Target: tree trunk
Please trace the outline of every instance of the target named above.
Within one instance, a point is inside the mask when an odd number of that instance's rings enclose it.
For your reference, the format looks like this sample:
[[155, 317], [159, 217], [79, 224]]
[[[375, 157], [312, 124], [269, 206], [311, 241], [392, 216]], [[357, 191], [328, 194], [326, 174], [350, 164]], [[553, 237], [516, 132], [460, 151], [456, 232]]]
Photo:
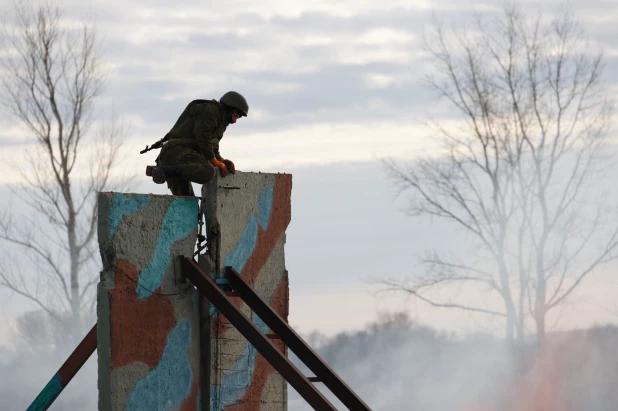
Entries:
[[526, 279], [523, 273], [520, 272], [519, 280], [519, 285], [520, 291], [518, 304], [519, 314], [517, 318], [516, 339], [518, 343], [522, 344], [525, 336], [524, 324], [525, 312], [525, 299], [527, 295], [526, 292], [527, 288]]
[[542, 355], [546, 347], [546, 319], [547, 309], [545, 301], [546, 288], [546, 284], [544, 279], [538, 281], [536, 296], [535, 309], [534, 313], [536, 325], [537, 339], [537, 350], [540, 356]]
[[506, 322], [505, 335], [506, 340], [510, 342], [511, 341], [513, 340], [513, 334], [512, 329], [513, 331], [513, 322], [509, 315], [507, 314]]
[[516, 340], [519, 344], [524, 342], [525, 333], [524, 328], [524, 318], [523, 314], [520, 314], [517, 319], [516, 330]]
[[499, 261], [498, 259], [500, 274], [500, 281], [502, 288], [502, 295], [505, 303], [506, 319], [506, 328], [505, 337], [510, 344], [514, 341], [516, 321], [517, 315], [514, 302], [512, 297], [510, 284], [509, 281], [509, 273], [505, 263], [504, 252], [504, 248], [503, 244], [500, 244], [499, 253]]
[[80, 267], [79, 256], [79, 251], [77, 243], [76, 222], [77, 217], [75, 211], [70, 190], [70, 183], [66, 177], [65, 181], [67, 194], [67, 207], [69, 216], [67, 225], [70, 260], [70, 294], [71, 316], [69, 325], [74, 338], [79, 335], [81, 326], [80, 305], [80, 298], [79, 271]]

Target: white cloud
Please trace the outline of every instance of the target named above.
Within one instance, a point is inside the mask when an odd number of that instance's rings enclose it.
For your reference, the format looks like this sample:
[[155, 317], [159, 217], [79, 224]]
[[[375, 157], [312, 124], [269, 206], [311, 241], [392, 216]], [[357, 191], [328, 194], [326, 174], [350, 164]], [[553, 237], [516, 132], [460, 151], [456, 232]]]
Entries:
[[259, 84], [263, 91], [263, 95], [284, 94], [294, 92], [300, 90], [302, 87], [302, 85], [298, 83], [286, 82], [278, 82], [270, 81], [268, 82], [263, 82]]
[[[97, 24], [108, 39], [124, 44], [129, 49], [134, 48], [141, 57], [136, 59], [134, 54], [129, 53], [113, 64], [142, 71], [142, 78], [164, 78], [183, 82], [194, 81], [199, 67], [210, 73], [214, 67], [221, 67], [221, 62], [228, 62], [221, 71], [237, 74], [257, 72], [269, 72], [287, 74], [298, 74], [315, 72], [326, 65], [341, 64], [360, 65], [374, 63], [409, 63], [414, 52], [411, 47], [417, 38], [411, 31], [391, 28], [385, 25], [380, 27], [354, 27], [353, 16], [368, 12], [375, 6], [370, 2], [359, 4], [345, 1], [336, 3], [324, 2], [300, 4], [285, 2], [270, 2], [257, 7], [251, 2], [245, 5], [239, 3], [232, 9], [214, 9], [201, 8], [187, 9], [158, 7], [125, 7], [125, 12], [114, 21], [107, 21]], [[306, 12], [322, 12], [342, 19], [340, 29], [333, 28], [326, 31], [308, 24], [298, 26], [292, 32], [287, 25], [271, 21], [275, 17], [296, 18]], [[208, 44], [204, 37], [204, 44], [194, 44], [189, 41], [196, 36], [211, 36], [221, 35], [230, 37], [225, 44]], [[301, 55], [305, 47], [326, 47], [325, 52], [309, 60]], [[380, 8], [381, 12], [405, 5], [405, 2], [393, 1], [386, 3]], [[238, 21], [239, 13], [255, 13], [263, 18], [245, 17]], [[257, 42], [259, 46], [242, 44], [242, 39]], [[350, 10], [343, 17], [337, 10]]]
[[310, 33], [312, 34], [305, 34], [300, 36], [296, 36], [292, 37], [292, 41], [298, 46], [302, 47], [315, 46], [325, 46], [334, 45], [336, 41], [335, 37], [322, 34]]
[[410, 64], [412, 61], [412, 56], [407, 51], [391, 47], [379, 48], [372, 48], [366, 49], [355, 47], [339, 49], [336, 57], [336, 61], [341, 64], [358, 65], [365, 65], [373, 63], [383, 63], [406, 64]]
[[380, 74], [376, 74], [370, 73], [365, 76], [366, 83], [369, 88], [385, 88], [390, 86], [396, 83], [396, 79], [391, 76]]
[[372, 29], [364, 33], [359, 37], [358, 41], [363, 44], [372, 45], [376, 45], [409, 44], [418, 37], [405, 30], [396, 30], [386, 27], [381, 27], [376, 29]]
[[312, 164], [326, 164], [361, 161], [375, 161], [377, 157], [397, 156], [411, 158], [431, 151], [436, 148], [429, 137], [427, 130], [423, 127], [377, 121], [375, 122], [328, 124], [318, 124], [265, 133], [249, 133], [237, 136], [226, 137], [221, 143], [221, 154], [234, 160], [240, 169], [246, 170], [251, 169], [257, 171], [261, 168], [273, 169], [278, 166]]
[[400, 8], [416, 10], [426, 10], [431, 8], [432, 3], [428, 1], [388, 0], [381, 1], [378, 6], [373, 0], [314, 0], [298, 1], [276, 0], [265, 0], [260, 2], [256, 2], [249, 0], [237, 0], [236, 7], [221, 11], [221, 14], [229, 16], [234, 13], [229, 10], [235, 11], [240, 10], [259, 14], [262, 17], [270, 19], [277, 16], [289, 18], [296, 18], [305, 13], [324, 13], [328, 15], [345, 18], [349, 18], [359, 14], [372, 11], [379, 7], [380, 10], [385, 11]]
[[[377, 157], [393, 156], [410, 158], [433, 152], [438, 149], [431, 141], [428, 130], [424, 126], [410, 125], [403, 122], [399, 124], [388, 121], [375, 121], [348, 123], [342, 118], [342, 124], [317, 123], [312, 125], [293, 127], [278, 131], [262, 132], [244, 131], [242, 123], [230, 127], [220, 145], [222, 155], [235, 161], [239, 169], [246, 171], [284, 170], [287, 166], [308, 165], [320, 165], [344, 162], [367, 161], [375, 161]], [[136, 171], [140, 174], [142, 167], [152, 162], [159, 151], [154, 151], [144, 155], [138, 154], [141, 149], [159, 139], [171, 125], [160, 123], [146, 124], [138, 118], [124, 118], [125, 121], [131, 120], [133, 133], [123, 146], [123, 153], [128, 157], [121, 167], [125, 172]], [[3, 148], [3, 158], [22, 158], [24, 148], [20, 146]], [[8, 169], [0, 175], [0, 183], [16, 182], [20, 180], [19, 174]], [[87, 144], [82, 144], [82, 153], [86, 159], [90, 151]], [[259, 118], [263, 115], [257, 109], [251, 116]]]

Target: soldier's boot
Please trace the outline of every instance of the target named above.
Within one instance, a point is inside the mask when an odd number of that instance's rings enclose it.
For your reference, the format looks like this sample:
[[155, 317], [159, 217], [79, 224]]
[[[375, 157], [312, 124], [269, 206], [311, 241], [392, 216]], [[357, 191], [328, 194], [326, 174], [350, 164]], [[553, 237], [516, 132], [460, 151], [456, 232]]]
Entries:
[[147, 166], [146, 171], [146, 175], [152, 177], [154, 183], [158, 184], [162, 184], [166, 182], [168, 178], [179, 177], [181, 173], [180, 172], [180, 167], [176, 166]]

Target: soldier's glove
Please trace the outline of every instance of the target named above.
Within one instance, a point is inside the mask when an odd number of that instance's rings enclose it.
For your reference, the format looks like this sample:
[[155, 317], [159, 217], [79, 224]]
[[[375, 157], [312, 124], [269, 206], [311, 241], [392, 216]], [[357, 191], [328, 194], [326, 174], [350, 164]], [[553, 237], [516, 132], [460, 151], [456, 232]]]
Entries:
[[227, 169], [231, 174], [235, 174], [235, 166], [233, 162], [230, 160], [224, 159], [222, 160], [221, 160], [225, 165]]
[[225, 164], [215, 158], [213, 158], [210, 162], [213, 166], [218, 168], [220, 172], [221, 177], [225, 177], [228, 175], [228, 171]]

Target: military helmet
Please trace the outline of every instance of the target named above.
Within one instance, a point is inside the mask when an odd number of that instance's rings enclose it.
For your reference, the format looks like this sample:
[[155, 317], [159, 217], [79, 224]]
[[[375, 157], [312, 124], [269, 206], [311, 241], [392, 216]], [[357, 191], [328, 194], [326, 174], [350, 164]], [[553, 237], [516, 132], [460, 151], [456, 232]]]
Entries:
[[237, 110], [243, 114], [241, 115], [247, 116], [249, 108], [247, 101], [241, 94], [234, 91], [229, 91], [220, 98], [220, 102], [224, 104]]

